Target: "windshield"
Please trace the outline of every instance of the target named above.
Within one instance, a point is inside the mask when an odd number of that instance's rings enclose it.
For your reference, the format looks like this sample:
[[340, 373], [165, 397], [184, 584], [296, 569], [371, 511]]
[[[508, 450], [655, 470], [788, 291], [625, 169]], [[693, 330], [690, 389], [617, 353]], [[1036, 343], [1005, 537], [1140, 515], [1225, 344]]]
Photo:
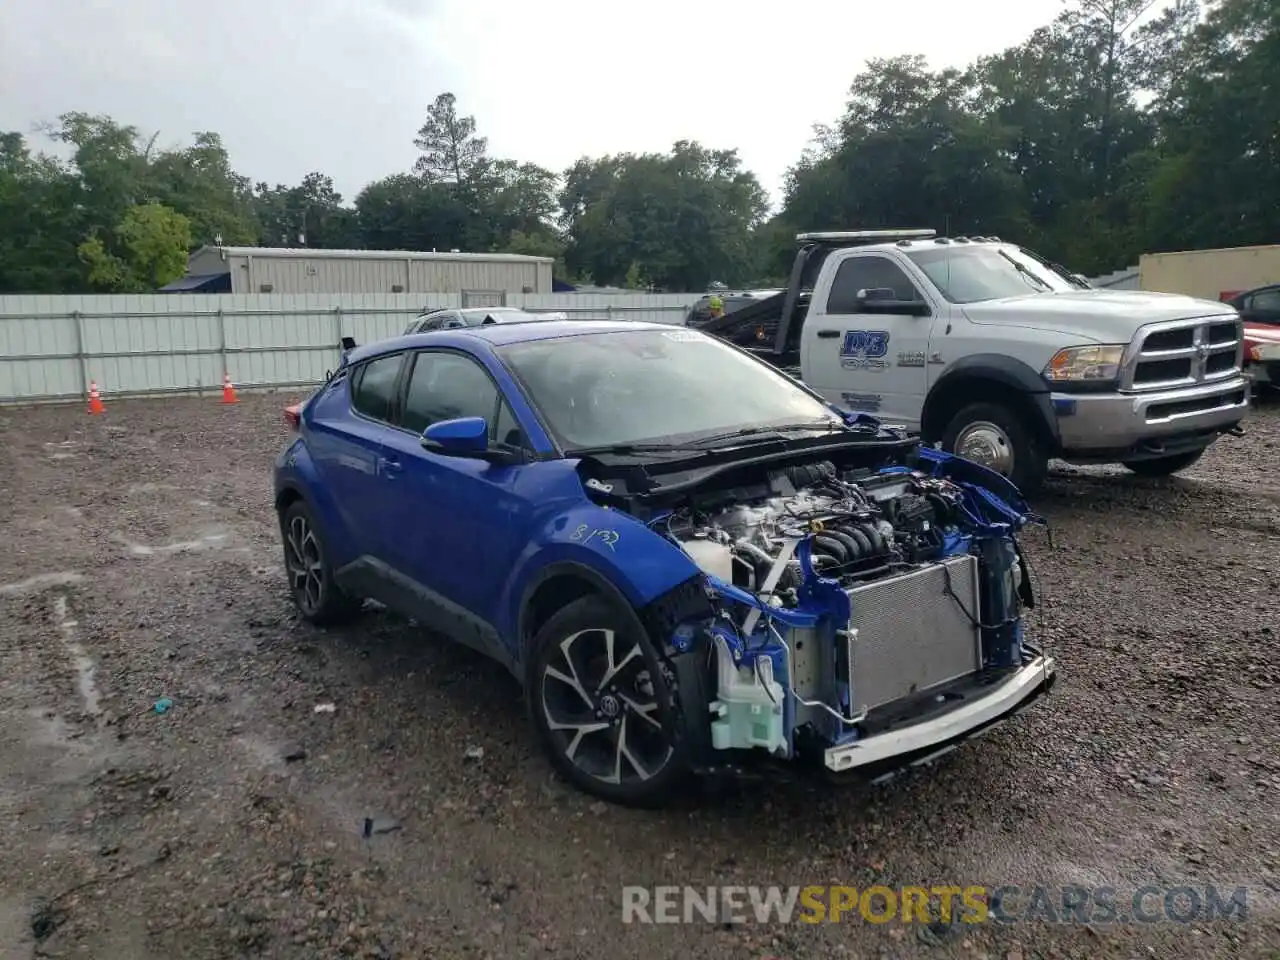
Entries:
[[691, 440], [744, 428], [840, 420], [831, 409], [764, 364], [717, 339], [697, 332], [681, 328], [598, 333], [509, 344], [497, 351], [521, 381], [556, 438], [566, 450], [617, 445]]
[[929, 278], [949, 302], [963, 304], [1047, 292], [1060, 292], [1079, 289], [1065, 278], [1015, 247], [1009, 246], [950, 246], [904, 252]]

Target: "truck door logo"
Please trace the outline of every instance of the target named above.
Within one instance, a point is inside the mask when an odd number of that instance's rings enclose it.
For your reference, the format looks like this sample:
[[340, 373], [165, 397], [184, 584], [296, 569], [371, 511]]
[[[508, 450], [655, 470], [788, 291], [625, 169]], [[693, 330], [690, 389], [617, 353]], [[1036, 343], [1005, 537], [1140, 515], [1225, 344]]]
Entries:
[[847, 330], [843, 337], [840, 354], [841, 366], [846, 369], [885, 370], [890, 364], [886, 359], [890, 337], [889, 332], [881, 330]]

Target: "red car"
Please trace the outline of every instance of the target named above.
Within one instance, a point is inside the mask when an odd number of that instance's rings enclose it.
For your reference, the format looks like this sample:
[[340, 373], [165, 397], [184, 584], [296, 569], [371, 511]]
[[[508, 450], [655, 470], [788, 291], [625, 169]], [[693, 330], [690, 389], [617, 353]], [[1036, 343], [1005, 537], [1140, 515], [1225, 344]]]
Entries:
[[1256, 385], [1280, 386], [1280, 284], [1270, 284], [1247, 291], [1226, 293], [1220, 299], [1236, 308], [1244, 321], [1244, 366]]

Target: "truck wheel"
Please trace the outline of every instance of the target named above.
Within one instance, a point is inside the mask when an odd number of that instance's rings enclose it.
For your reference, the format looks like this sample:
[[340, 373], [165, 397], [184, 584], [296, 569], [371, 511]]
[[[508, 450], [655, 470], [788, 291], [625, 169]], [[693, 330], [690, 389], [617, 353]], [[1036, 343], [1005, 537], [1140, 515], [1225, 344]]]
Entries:
[[943, 433], [942, 442], [944, 450], [992, 469], [1009, 478], [1025, 495], [1041, 487], [1047, 473], [1048, 457], [1039, 439], [1020, 414], [1004, 404], [982, 402], [965, 406], [951, 419]]
[[581, 789], [609, 801], [629, 806], [659, 806], [671, 799], [675, 786], [687, 776], [686, 747], [671, 732], [674, 719], [671, 692], [663, 675], [658, 653], [646, 634], [599, 596], [588, 596], [573, 602], [551, 617], [532, 640], [533, 655], [526, 690], [534, 727], [557, 772]]
[[1123, 465], [1132, 472], [1142, 477], [1165, 477], [1173, 474], [1192, 465], [1201, 459], [1206, 448], [1198, 450], [1155, 459], [1148, 459], [1126, 462]]

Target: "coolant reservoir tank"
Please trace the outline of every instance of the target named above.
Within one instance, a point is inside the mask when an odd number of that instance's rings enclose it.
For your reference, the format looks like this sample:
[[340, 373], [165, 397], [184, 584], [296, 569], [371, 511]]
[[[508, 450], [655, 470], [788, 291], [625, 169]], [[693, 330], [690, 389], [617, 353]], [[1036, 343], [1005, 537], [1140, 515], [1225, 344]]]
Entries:
[[706, 539], [684, 540], [681, 545], [685, 551], [703, 572], [727, 582], [732, 582], [733, 578], [732, 554], [728, 546]]

